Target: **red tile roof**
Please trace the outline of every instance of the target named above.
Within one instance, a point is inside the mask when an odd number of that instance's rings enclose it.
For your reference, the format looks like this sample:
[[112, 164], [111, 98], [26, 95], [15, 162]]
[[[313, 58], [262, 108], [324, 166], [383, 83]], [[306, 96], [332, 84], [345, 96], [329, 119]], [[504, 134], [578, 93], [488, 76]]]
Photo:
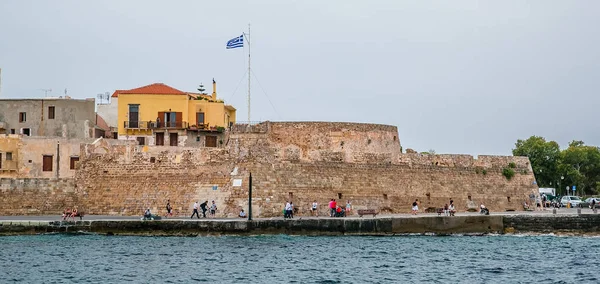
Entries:
[[106, 131], [110, 131], [110, 128], [103, 118], [100, 115], [96, 114], [96, 126], [97, 126], [102, 129]]
[[119, 94], [150, 94], [173, 95], [184, 95], [188, 94], [184, 92], [169, 86], [162, 83], [155, 83], [150, 85], [128, 90], [117, 90], [113, 93], [112, 97], [118, 97]]

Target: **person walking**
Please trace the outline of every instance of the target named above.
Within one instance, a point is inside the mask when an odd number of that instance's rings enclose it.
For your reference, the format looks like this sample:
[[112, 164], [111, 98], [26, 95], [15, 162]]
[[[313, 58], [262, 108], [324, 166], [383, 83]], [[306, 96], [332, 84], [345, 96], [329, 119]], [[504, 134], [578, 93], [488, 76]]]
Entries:
[[167, 215], [166, 213], [165, 217], [171, 216], [172, 218], [172, 208], [170, 204], [170, 200], [168, 200], [166, 205]]
[[210, 216], [213, 218], [215, 218], [215, 215], [217, 210], [217, 206], [214, 200], [213, 199], [210, 209]]
[[195, 214], [199, 220], [200, 219], [198, 209], [199, 205], [198, 202], [195, 202], [193, 206], [193, 212], [190, 218], [190, 219], [194, 219], [193, 218]]
[[332, 199], [331, 206], [331, 217], [335, 217], [336, 211], [337, 203], [335, 199]]
[[316, 200], [312, 203], [312, 211], [314, 216], [318, 217], [318, 204]]
[[207, 200], [201, 204], [200, 205], [203, 215], [203, 218], [206, 218], [206, 213], [208, 209], [207, 206], [208, 208], [208, 202]]
[[289, 218], [291, 218], [291, 214], [292, 208], [291, 203], [288, 201], [285, 206], [284, 211], [285, 211], [284, 214], [284, 219]]
[[351, 206], [351, 202], [352, 201], [348, 200], [346, 206], [345, 212], [345, 216], [351, 215], [352, 205]]

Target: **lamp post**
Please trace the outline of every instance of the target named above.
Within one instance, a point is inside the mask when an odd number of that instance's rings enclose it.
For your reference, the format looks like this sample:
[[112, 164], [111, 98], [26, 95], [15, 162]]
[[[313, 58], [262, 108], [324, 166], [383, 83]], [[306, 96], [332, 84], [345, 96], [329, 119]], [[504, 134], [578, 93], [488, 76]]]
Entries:
[[561, 189], [561, 185], [562, 181], [564, 178], [564, 176], [561, 176], [559, 182], [559, 191]]
[[249, 179], [249, 187], [248, 204], [248, 221], [251, 221], [252, 219], [252, 203], [252, 175], [250, 172]]

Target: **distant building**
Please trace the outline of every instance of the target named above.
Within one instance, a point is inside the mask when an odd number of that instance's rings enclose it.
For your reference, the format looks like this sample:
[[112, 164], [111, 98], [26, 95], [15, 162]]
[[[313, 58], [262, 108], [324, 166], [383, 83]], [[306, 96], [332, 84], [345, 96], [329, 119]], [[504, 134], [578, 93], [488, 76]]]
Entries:
[[[118, 139], [118, 97], [112, 97], [108, 103], [101, 103], [97, 104], [96, 109], [97, 114], [101, 117], [108, 127], [110, 129], [106, 132], [104, 137]], [[101, 125], [98, 122], [97, 125]]]
[[116, 90], [112, 96], [112, 99], [118, 98], [118, 138], [124, 140], [137, 140], [140, 145], [200, 146], [215, 147], [223, 143], [223, 131], [235, 123], [236, 115], [236, 110], [233, 106], [227, 105], [221, 100], [217, 99], [216, 88], [216, 82], [213, 81], [213, 95], [184, 92], [161, 83], [157, 83], [129, 90]]
[[0, 99], [0, 134], [21, 134], [25, 136], [61, 137], [68, 138], [93, 138], [95, 135], [96, 119], [95, 106], [95, 99], [89, 99], [81, 100], [68, 97], [62, 98], [20, 99]]

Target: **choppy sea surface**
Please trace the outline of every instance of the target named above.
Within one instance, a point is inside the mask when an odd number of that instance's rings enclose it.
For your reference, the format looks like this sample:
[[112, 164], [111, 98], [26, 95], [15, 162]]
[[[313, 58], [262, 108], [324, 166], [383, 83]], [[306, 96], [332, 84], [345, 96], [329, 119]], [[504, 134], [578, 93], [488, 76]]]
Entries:
[[447, 236], [443, 237], [427, 236], [375, 237], [355, 236], [315, 237], [294, 236], [218, 237], [147, 237], [84, 235], [37, 235], [0, 237], [0, 283], [192, 283], [197, 282], [220, 283], [600, 283], [600, 238], [588, 237], [527, 236]]

